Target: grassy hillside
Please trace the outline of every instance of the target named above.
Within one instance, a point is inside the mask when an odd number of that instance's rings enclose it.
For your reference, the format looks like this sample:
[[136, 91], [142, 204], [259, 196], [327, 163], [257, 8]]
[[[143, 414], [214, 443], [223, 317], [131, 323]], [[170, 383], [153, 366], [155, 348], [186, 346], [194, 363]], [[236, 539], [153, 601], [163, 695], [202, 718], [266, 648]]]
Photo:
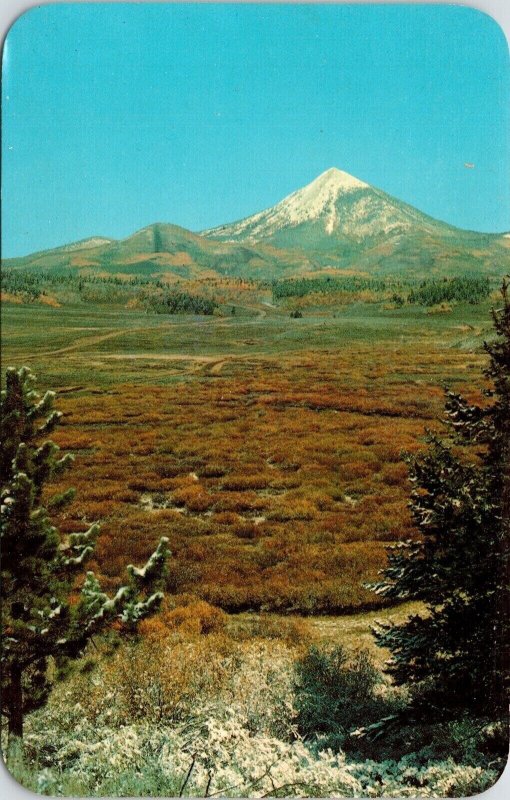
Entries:
[[305, 254], [281, 252], [270, 246], [254, 246], [212, 241], [177, 226], [157, 223], [141, 230], [121, 241], [107, 241], [92, 247], [90, 242], [41, 252], [21, 258], [3, 260], [4, 269], [45, 270], [52, 272], [70, 269], [80, 275], [91, 275], [152, 276], [172, 281], [175, 277], [186, 279], [229, 276], [269, 279], [278, 274], [313, 268], [312, 262]]

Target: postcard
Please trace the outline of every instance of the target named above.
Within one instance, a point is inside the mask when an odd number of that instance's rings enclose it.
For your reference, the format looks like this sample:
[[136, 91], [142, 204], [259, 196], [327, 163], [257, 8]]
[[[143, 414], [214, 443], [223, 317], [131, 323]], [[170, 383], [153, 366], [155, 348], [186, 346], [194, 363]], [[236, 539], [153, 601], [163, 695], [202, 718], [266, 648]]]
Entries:
[[2, 114], [2, 750], [7, 769], [22, 786], [43, 795], [70, 797], [467, 797], [491, 788], [505, 769], [508, 747], [510, 445], [510, 184], [509, 51], [503, 31], [491, 17], [472, 8], [450, 5], [58, 3], [36, 7], [19, 17], [7, 34], [3, 57]]

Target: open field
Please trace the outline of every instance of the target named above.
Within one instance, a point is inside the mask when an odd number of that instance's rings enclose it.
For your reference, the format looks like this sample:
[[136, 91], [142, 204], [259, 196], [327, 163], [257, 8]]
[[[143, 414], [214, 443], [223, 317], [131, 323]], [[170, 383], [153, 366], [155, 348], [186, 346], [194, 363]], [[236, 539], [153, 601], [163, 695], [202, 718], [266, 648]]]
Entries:
[[373, 662], [380, 670], [384, 670], [385, 662], [390, 656], [389, 651], [377, 645], [372, 630], [375, 622], [401, 624], [413, 614], [423, 614], [424, 610], [423, 602], [411, 601], [393, 607], [364, 611], [337, 616], [322, 616], [308, 617], [289, 615], [282, 619], [281, 615], [268, 613], [244, 612], [227, 617], [225, 631], [234, 638], [239, 640], [260, 637], [285, 639], [306, 648], [311, 643], [324, 648], [343, 647], [352, 659], [359, 652], [367, 653]]
[[199, 317], [141, 313], [117, 307], [3, 304], [3, 365], [29, 365], [38, 376], [40, 388], [55, 388], [64, 419], [54, 438], [61, 447], [77, 453], [73, 471], [62, 478], [62, 489], [71, 484], [78, 490], [75, 502], [57, 518], [64, 532], [83, 530], [90, 521], [101, 520], [102, 530], [93, 565], [113, 589], [127, 562], [143, 562], [161, 535], [168, 535], [173, 554], [168, 581], [169, 592], [195, 594], [230, 611], [261, 609], [309, 614], [343, 613], [381, 603], [362, 583], [375, 578], [384, 561], [385, 545], [413, 534], [407, 507], [409, 489], [401, 452], [420, 448], [426, 428], [437, 428], [445, 382], [469, 394], [471, 384], [477, 385], [484, 360], [481, 345], [490, 328], [489, 303], [456, 305], [449, 313], [433, 314], [413, 305], [391, 310], [373, 302], [309, 309], [302, 319], [290, 319], [286, 311], [256, 299], [238, 305], [236, 315]]

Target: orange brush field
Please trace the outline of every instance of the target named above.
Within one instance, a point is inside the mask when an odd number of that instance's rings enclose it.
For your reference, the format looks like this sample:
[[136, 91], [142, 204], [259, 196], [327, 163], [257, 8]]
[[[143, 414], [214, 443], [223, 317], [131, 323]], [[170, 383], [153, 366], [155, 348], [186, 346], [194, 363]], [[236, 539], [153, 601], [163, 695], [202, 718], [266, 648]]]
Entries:
[[[457, 319], [399, 319], [396, 313], [368, 319], [365, 329], [359, 318], [293, 320], [261, 316], [243, 321], [216, 319], [201, 323], [194, 320], [104, 315], [73, 322], [58, 309], [34, 309], [29, 340], [19, 305], [4, 314], [4, 364], [29, 363], [44, 386], [58, 390], [57, 406], [65, 415], [53, 438], [64, 449], [76, 453], [75, 465], [57, 488], [76, 487], [76, 500], [56, 518], [64, 532], [81, 530], [97, 519], [103, 528], [91, 567], [104, 576], [106, 589], [114, 587], [128, 562], [142, 563], [161, 535], [169, 536], [172, 553], [167, 588], [173, 594], [193, 593], [227, 610], [266, 609], [307, 613], [336, 613], [381, 603], [362, 583], [376, 578], [388, 543], [413, 534], [407, 506], [409, 487], [401, 453], [421, 447], [426, 427], [437, 427], [443, 401], [443, 380], [468, 392], [471, 381], [478, 382], [482, 363], [480, 329], [474, 347], [464, 337], [473, 334], [474, 326], [462, 327]], [[487, 313], [478, 312], [481, 322], [489, 324]]]

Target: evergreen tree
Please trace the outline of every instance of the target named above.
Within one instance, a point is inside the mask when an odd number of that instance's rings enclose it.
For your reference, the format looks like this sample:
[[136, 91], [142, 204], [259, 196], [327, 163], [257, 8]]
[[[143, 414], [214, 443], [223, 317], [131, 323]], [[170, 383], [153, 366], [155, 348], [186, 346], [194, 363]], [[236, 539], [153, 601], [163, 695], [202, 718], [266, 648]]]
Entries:
[[392, 652], [389, 669], [397, 684], [408, 684], [413, 692], [412, 711], [430, 719], [446, 718], [469, 712], [493, 719], [503, 719], [507, 711], [507, 698], [509, 658], [509, 618], [508, 567], [510, 511], [510, 304], [507, 285], [502, 285], [503, 306], [493, 313], [496, 335], [494, 341], [484, 344], [490, 363], [485, 373], [492, 383], [486, 404], [472, 404], [454, 392], [448, 392], [445, 407], [446, 437], [430, 436], [428, 451], [408, 459], [412, 488], [410, 506], [420, 537], [391, 547], [383, 581], [371, 588], [393, 600], [422, 600], [425, 604], [425, 612], [410, 617], [406, 623], [379, 625], [375, 632], [378, 643]]
[[[73, 458], [70, 454], [61, 456], [56, 445], [45, 438], [60, 420], [61, 412], [51, 411], [55, 393], [47, 392], [41, 400], [34, 388], [35, 378], [28, 368], [7, 369], [5, 389], [1, 395], [1, 542], [2, 554], [1, 577], [2, 623], [2, 712], [7, 716], [10, 735], [23, 736], [23, 715], [45, 703], [50, 686], [47, 678], [49, 657], [59, 660], [78, 656], [91, 636], [114, 619], [131, 630], [139, 620], [156, 610], [163, 596], [159, 590], [168, 553], [167, 539], [163, 538], [143, 569], [128, 566], [128, 580], [111, 599], [103, 593], [93, 573], [88, 572], [80, 593], [75, 589], [77, 576], [94, 549], [99, 527], [96, 523], [85, 532], [63, 537], [51, 523], [47, 509], [42, 503], [43, 490], [50, 479], [71, 465]], [[69, 491], [46, 501], [46, 506], [62, 505], [72, 500], [75, 492]]]

